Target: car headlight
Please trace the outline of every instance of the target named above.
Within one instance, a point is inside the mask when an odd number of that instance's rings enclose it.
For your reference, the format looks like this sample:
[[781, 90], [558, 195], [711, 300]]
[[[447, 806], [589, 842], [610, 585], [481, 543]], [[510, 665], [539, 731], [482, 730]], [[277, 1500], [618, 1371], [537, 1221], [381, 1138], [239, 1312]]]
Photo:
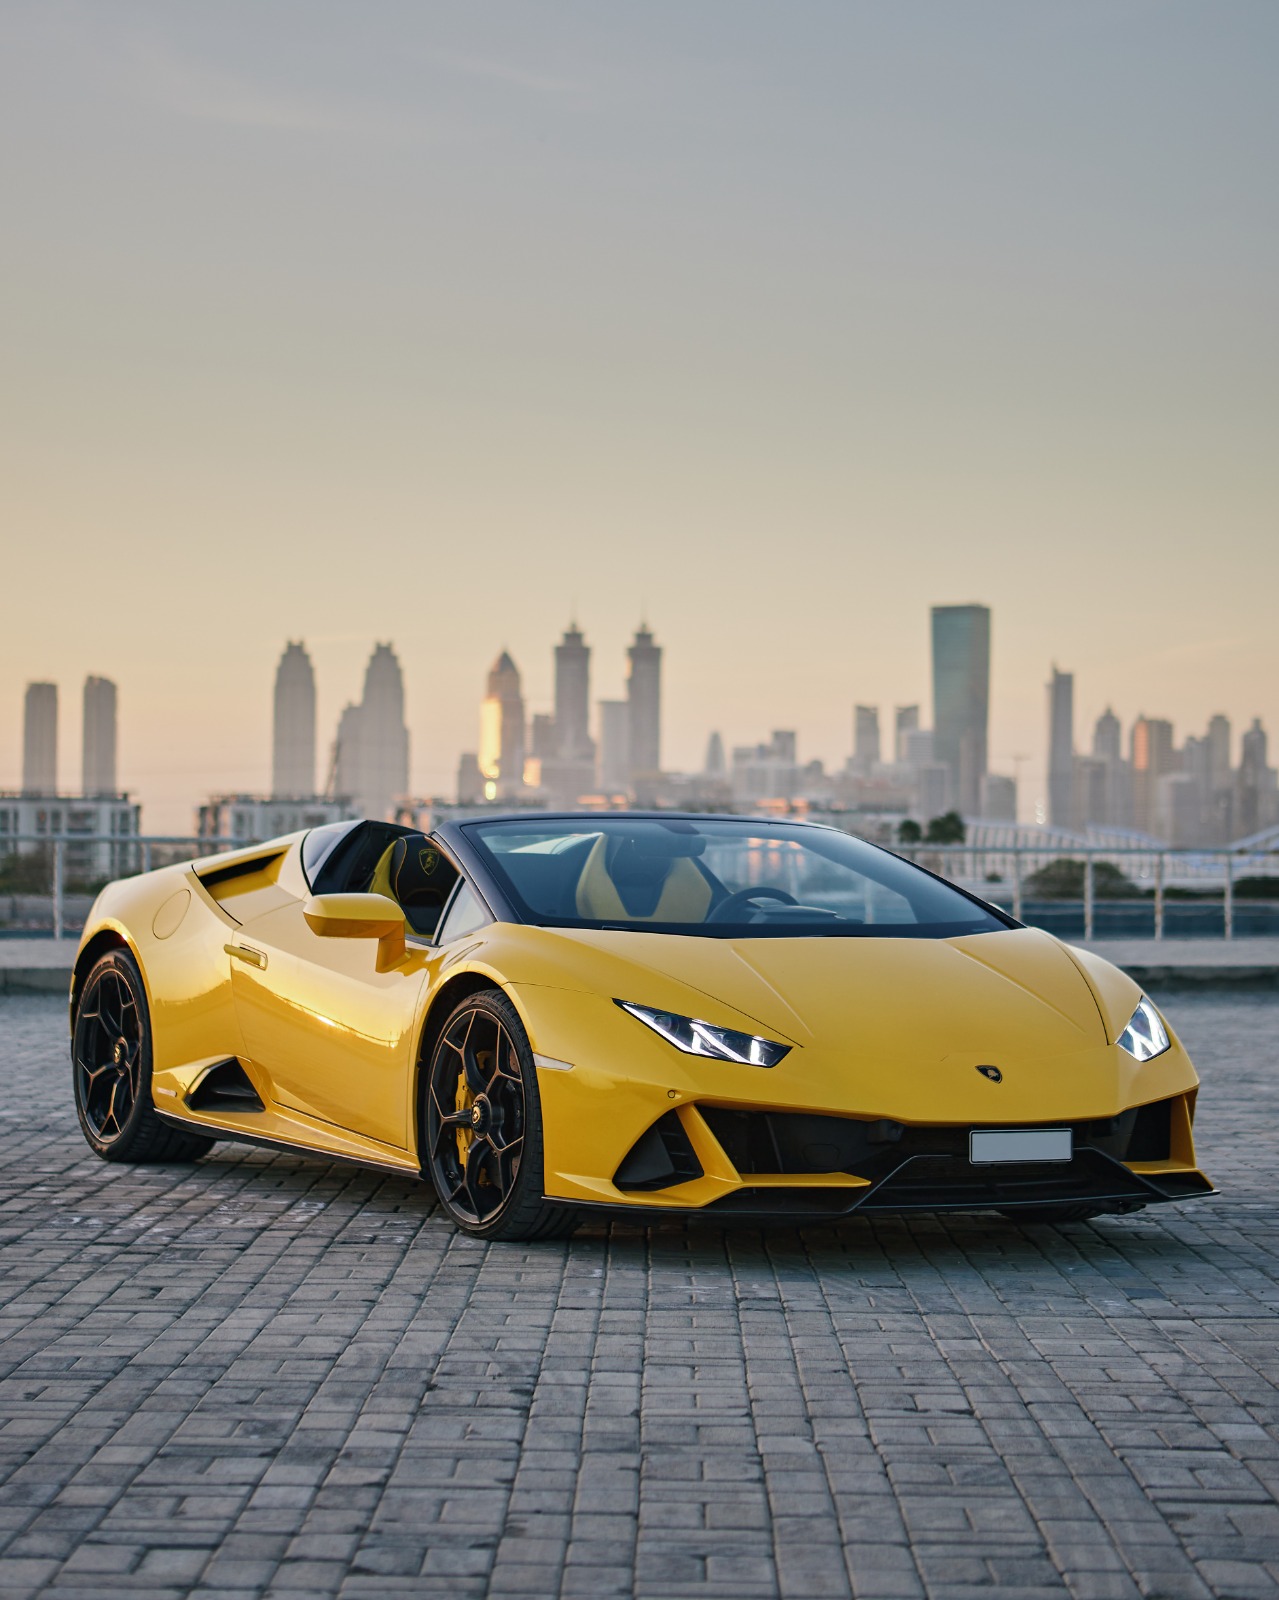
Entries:
[[1124, 1049], [1138, 1062], [1146, 1062], [1170, 1049], [1170, 1038], [1160, 1016], [1151, 1002], [1143, 996], [1139, 1002], [1129, 1022], [1117, 1041], [1118, 1045]]
[[649, 1027], [682, 1052], [696, 1056], [768, 1068], [776, 1066], [789, 1051], [790, 1047], [765, 1038], [715, 1026], [704, 1021], [616, 999], [617, 1005]]

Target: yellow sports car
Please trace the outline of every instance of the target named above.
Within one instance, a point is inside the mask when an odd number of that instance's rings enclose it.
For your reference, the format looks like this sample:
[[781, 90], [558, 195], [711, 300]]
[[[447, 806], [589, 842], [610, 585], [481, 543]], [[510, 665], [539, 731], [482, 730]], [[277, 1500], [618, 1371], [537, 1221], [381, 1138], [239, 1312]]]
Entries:
[[228, 1138], [425, 1177], [457, 1226], [486, 1239], [531, 1239], [568, 1231], [586, 1208], [646, 1216], [695, 1212], [718, 1218], [837, 1218], [857, 1213], [991, 1209], [1022, 1219], [1075, 1219], [1213, 1192], [1197, 1168], [1191, 1134], [1198, 1077], [1174, 1033], [1132, 980], [1097, 956], [1071, 948], [895, 855], [822, 825], [659, 813], [522, 814], [448, 823], [429, 835], [380, 822], [349, 822], [113, 883], [97, 899], [77, 956], [70, 1002], [75, 1100], [85, 1139], [105, 1160], [190, 1161]]

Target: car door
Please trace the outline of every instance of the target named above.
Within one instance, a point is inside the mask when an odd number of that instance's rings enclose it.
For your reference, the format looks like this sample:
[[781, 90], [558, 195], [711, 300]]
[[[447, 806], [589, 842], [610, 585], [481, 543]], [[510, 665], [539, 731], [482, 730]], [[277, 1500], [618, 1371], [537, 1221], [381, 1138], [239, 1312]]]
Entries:
[[416, 1016], [434, 952], [424, 945], [408, 943], [403, 959], [386, 971], [379, 971], [375, 940], [319, 936], [306, 924], [300, 900], [244, 923], [228, 947], [236, 1009], [246, 1050], [269, 1080], [273, 1097], [283, 1106], [402, 1151], [410, 1148], [409, 1108]]

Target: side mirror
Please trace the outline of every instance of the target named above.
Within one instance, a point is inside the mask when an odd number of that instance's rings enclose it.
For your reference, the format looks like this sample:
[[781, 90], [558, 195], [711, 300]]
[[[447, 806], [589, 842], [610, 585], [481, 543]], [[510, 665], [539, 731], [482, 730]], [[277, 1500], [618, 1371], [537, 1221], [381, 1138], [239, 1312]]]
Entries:
[[397, 964], [405, 954], [405, 916], [401, 907], [387, 896], [367, 893], [337, 893], [309, 897], [303, 907], [303, 915], [310, 929], [320, 937], [369, 938], [378, 940], [377, 970], [385, 971]]

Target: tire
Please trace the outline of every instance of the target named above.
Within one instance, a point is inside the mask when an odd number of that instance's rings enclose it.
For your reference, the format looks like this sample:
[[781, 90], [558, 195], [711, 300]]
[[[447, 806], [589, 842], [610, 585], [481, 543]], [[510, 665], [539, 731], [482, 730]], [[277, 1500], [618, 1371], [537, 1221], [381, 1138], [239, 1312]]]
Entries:
[[190, 1162], [206, 1154], [217, 1141], [170, 1127], [156, 1115], [151, 1095], [152, 1039], [146, 995], [139, 968], [129, 952], [116, 948], [99, 959], [90, 970], [78, 997], [72, 1033], [72, 1066], [75, 1103], [81, 1129], [89, 1146], [103, 1160], [144, 1164]]
[[501, 1241], [528, 1241], [568, 1236], [577, 1222], [572, 1210], [543, 1199], [544, 1162], [540, 1102], [531, 1048], [515, 1007], [499, 990], [485, 990], [468, 996], [451, 1012], [437, 1038], [427, 1068], [421, 1115], [422, 1165], [436, 1191], [441, 1208], [460, 1229], [475, 1237]]

